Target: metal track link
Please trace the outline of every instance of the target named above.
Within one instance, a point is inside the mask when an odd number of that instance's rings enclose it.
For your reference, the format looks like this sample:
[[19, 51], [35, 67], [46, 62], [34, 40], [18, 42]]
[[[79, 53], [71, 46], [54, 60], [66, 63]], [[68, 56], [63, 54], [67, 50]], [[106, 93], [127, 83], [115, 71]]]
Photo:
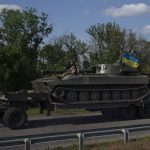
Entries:
[[[114, 100], [113, 99], [105, 100], [101, 99], [97, 101], [90, 101], [92, 100], [84, 101], [77, 100], [75, 101], [68, 101], [65, 97], [65, 96], [61, 98], [60, 96], [59, 98], [57, 97], [59, 101], [66, 103], [84, 103], [82, 102], [86, 103], [95, 102], [102, 103], [100, 102], [107, 103], [113, 102], [111, 103], [120, 102], [129, 102], [142, 101], [147, 95], [148, 97], [149, 91], [148, 87], [144, 87], [132, 88], [114, 89], [75, 89], [69, 88], [59, 87], [62, 88], [65, 92], [66, 93], [70, 91], [75, 91], [76, 93], [85, 92], [92, 93], [90, 92], [96, 91], [100, 93], [104, 91], [108, 91], [112, 93], [114, 91], [122, 91], [120, 92], [127, 91], [142, 90], [145, 92], [141, 95], [140, 96], [140, 97], [132, 99], [122, 99], [116, 100], [118, 99]], [[54, 95], [53, 95], [54, 97], [56, 96]]]

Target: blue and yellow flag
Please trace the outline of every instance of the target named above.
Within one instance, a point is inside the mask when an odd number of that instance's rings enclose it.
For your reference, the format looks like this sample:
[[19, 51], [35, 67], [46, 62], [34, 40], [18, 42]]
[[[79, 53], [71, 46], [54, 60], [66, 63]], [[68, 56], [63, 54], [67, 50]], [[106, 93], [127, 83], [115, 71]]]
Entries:
[[139, 64], [139, 60], [133, 56], [132, 56], [126, 52], [125, 54], [124, 52], [122, 59], [122, 63], [126, 64], [134, 68], [138, 68]]

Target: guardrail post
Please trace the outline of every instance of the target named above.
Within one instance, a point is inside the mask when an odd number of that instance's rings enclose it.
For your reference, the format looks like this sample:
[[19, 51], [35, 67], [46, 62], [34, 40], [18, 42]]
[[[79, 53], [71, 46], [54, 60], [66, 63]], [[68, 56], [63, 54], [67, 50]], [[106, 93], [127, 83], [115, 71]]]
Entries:
[[31, 150], [31, 140], [29, 138], [25, 138], [27, 139], [24, 139], [25, 146], [25, 150]]
[[79, 150], [84, 150], [84, 134], [80, 133], [77, 134], [77, 135], [79, 139]]
[[124, 136], [124, 144], [127, 144], [129, 141], [129, 130], [125, 129], [120, 130], [123, 132]]

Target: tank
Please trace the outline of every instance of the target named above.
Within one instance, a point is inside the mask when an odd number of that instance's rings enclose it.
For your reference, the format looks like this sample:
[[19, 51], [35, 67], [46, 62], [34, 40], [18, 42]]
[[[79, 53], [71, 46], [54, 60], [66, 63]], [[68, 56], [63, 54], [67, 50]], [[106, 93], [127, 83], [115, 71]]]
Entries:
[[83, 73], [67, 74], [61, 78], [53, 77], [41, 78], [43, 79], [38, 79], [32, 82], [33, 87], [36, 92], [40, 92], [49, 93], [50, 97], [51, 97], [52, 101], [57, 102], [73, 103], [77, 103], [100, 102], [127, 101], [131, 101], [140, 99], [148, 94], [148, 87], [149, 81], [147, 76], [139, 74], [137, 70], [120, 64], [96, 64], [91, 71], [85, 72]]

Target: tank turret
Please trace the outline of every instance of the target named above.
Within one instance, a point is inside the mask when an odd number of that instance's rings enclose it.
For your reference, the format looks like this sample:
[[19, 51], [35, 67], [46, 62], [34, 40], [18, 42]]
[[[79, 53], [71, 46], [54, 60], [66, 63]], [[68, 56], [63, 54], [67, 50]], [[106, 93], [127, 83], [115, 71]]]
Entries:
[[97, 64], [96, 67], [96, 74], [120, 74], [121, 70], [121, 69], [120, 65], [116, 64]]
[[131, 74], [135, 73], [138, 74], [138, 70], [137, 68], [133, 68], [129, 66], [122, 64], [114, 63], [116, 64], [97, 64], [95, 67], [96, 73], [99, 74], [121, 74], [119, 75], [123, 74], [127, 73], [125, 74], [129, 73], [127, 74]]

